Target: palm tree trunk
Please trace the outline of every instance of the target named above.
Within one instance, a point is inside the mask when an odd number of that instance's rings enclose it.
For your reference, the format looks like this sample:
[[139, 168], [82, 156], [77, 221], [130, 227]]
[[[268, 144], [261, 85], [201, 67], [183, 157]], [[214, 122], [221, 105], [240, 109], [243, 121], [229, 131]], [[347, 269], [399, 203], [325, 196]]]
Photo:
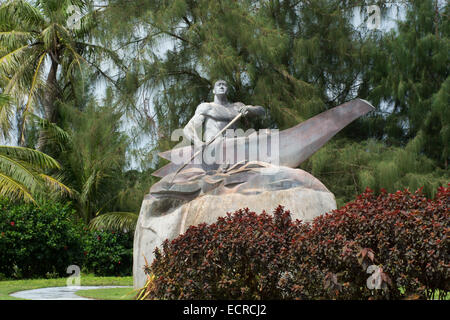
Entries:
[[[58, 63], [52, 58], [51, 61], [51, 67], [47, 77], [45, 90], [44, 95], [44, 107], [45, 119], [53, 123], [56, 121], [57, 115], [54, 102], [56, 97], [57, 88], [56, 87], [56, 79], [58, 67]], [[45, 131], [41, 130], [39, 134], [38, 148], [41, 152], [44, 147], [45, 143]]]
[[51, 68], [47, 77], [47, 82], [46, 80], [47, 87], [45, 93], [45, 99], [44, 97], [45, 104], [44, 106], [46, 119], [51, 122], [56, 122], [56, 111], [54, 106], [54, 102], [56, 95], [57, 88], [56, 87], [56, 79], [58, 64], [55, 60], [52, 59], [52, 63]]

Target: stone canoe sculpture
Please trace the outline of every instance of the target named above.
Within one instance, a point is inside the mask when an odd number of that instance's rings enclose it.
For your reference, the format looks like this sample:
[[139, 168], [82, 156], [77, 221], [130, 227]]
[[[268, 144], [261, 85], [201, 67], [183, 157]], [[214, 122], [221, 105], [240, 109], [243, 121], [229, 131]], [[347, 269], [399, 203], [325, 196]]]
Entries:
[[[335, 197], [320, 181], [305, 171], [295, 168], [320, 148], [338, 132], [352, 121], [374, 109], [368, 102], [361, 99], [356, 99], [324, 112], [294, 127], [279, 132], [279, 148], [277, 156], [276, 165], [271, 163], [275, 159], [266, 158], [264, 162], [247, 158], [234, 164], [225, 172], [210, 170], [201, 164], [190, 163], [177, 173], [182, 164], [170, 163], [153, 174], [163, 178], [153, 185], [143, 201], [135, 232], [133, 262], [134, 288], [141, 288], [145, 283], [146, 277], [143, 271], [144, 257], [151, 263], [154, 256], [153, 251], [166, 239], [172, 239], [185, 232], [189, 226], [204, 223], [212, 223], [225, 214], [246, 207], [255, 212], [271, 211], [281, 204], [291, 211], [292, 218], [307, 222], [324, 213], [336, 209]], [[164, 158], [171, 160], [175, 152], [192, 154], [193, 148], [188, 146], [159, 154]], [[252, 147], [248, 138], [236, 138], [233, 145], [245, 144], [246, 158], [251, 154]], [[227, 148], [227, 141], [222, 144]]]

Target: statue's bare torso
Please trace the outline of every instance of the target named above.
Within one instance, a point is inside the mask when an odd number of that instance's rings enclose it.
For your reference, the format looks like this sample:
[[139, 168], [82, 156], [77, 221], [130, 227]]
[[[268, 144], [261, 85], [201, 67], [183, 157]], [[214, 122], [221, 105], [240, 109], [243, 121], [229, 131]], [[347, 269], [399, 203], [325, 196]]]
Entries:
[[[241, 102], [231, 103], [225, 106], [212, 102], [203, 103], [198, 106], [194, 116], [185, 127], [185, 133], [195, 141], [197, 136], [199, 138], [204, 142], [208, 142], [239, 114], [239, 110], [245, 105]], [[236, 129], [236, 125], [232, 125], [229, 129]], [[193, 137], [193, 130], [196, 130], [196, 137]]]
[[[184, 132], [185, 136], [198, 145], [209, 142], [223, 129], [240, 113], [244, 115], [262, 116], [265, 112], [264, 108], [260, 106], [251, 106], [238, 102], [232, 103], [228, 102], [226, 95], [228, 88], [226, 82], [222, 80], [218, 80], [215, 84], [213, 92], [214, 94], [214, 102], [209, 102], [201, 103], [197, 108], [195, 114], [185, 127]], [[232, 129], [236, 129], [235, 124], [229, 128]]]

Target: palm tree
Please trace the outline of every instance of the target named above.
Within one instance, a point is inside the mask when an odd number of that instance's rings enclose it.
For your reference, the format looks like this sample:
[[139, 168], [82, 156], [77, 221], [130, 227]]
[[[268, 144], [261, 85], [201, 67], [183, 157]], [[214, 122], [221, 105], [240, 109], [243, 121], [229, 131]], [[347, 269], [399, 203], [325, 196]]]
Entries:
[[[96, 44], [86, 42], [94, 29], [96, 19], [101, 12], [93, 10], [89, 10], [88, 1], [82, 0], [7, 0], [0, 8], [0, 92], [12, 99], [0, 99], [0, 121], [3, 136], [7, 135], [10, 129], [10, 118], [13, 113], [11, 109], [14, 101], [18, 105], [22, 100], [24, 105], [20, 131], [20, 144], [24, 144], [24, 129], [26, 116], [33, 112], [37, 101], [43, 105], [45, 118], [51, 122], [56, 122], [58, 117], [56, 102], [59, 97], [70, 88], [71, 84], [81, 77], [84, 68], [94, 68], [97, 73], [113, 81], [106, 73], [102, 71], [96, 58], [109, 59], [120, 65], [120, 60], [114, 51]], [[70, 9], [74, 6], [89, 13], [80, 18], [80, 25], [74, 28], [71, 27], [73, 13]], [[58, 87], [58, 82], [60, 78], [64, 79], [64, 88]]]
[[[45, 173], [50, 170], [61, 169], [59, 163], [51, 157], [39, 151], [28, 148], [13, 146], [0, 145], [0, 196], [8, 198], [12, 200], [21, 200], [36, 203], [37, 198], [45, 194], [48, 196], [56, 195], [61, 193], [65, 194], [72, 195], [72, 190], [62, 183], [59, 179]], [[10, 115], [6, 114], [10, 111], [6, 108], [0, 109], [0, 124], [3, 131], [9, 126]], [[6, 105], [10, 100], [9, 96], [0, 93], [0, 105]], [[47, 193], [50, 188], [51, 193]], [[5, 135], [9, 132], [5, 131]]]
[[44, 170], [60, 169], [58, 162], [49, 156], [39, 151], [27, 148], [14, 146], [8, 146], [0, 145], [0, 196], [8, 198], [12, 200], [24, 200], [30, 202], [36, 203], [37, 198], [45, 194], [48, 198], [46, 191], [51, 190], [54, 192], [72, 194], [71, 190], [57, 179], [44, 173]]

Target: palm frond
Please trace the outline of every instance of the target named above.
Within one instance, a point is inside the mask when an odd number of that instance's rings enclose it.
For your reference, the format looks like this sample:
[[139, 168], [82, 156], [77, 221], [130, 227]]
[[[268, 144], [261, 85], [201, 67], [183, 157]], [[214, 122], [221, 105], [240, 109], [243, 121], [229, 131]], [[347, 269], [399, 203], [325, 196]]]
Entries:
[[17, 94], [19, 97], [22, 92], [27, 91], [28, 84], [31, 80], [31, 76], [29, 71], [31, 70], [33, 65], [35, 64], [36, 58], [40, 56], [43, 52], [36, 52], [37, 54], [32, 53], [28, 55], [25, 59], [23, 59], [19, 65], [9, 66], [7, 67], [13, 67], [14, 70], [11, 78], [6, 77], [5, 81], [7, 84], [4, 92], [12, 95]]
[[[81, 10], [82, 11], [83, 11], [83, 15], [80, 20], [80, 26], [72, 31], [77, 38], [83, 38], [87, 35], [98, 25], [98, 22], [101, 18], [101, 14], [107, 9], [103, 8], [99, 8], [94, 10], [90, 10], [86, 7], [88, 6], [83, 7], [79, 6]], [[82, 10], [86, 8], [88, 10]]]
[[16, 62], [20, 61], [18, 60], [21, 54], [23, 54], [28, 48], [29, 50], [29, 44], [25, 45], [13, 50], [4, 56], [0, 58], [0, 66], [4, 67], [8, 67], [8, 64], [11, 64], [12, 62]]
[[39, 177], [33, 169], [27, 167], [27, 164], [24, 162], [16, 160], [3, 154], [0, 154], [0, 172], [15, 180], [17, 182], [25, 186], [27, 186], [31, 193], [32, 193], [42, 185], [41, 179]]
[[88, 198], [93, 186], [95, 185], [96, 181], [96, 170], [94, 170], [90, 175], [83, 185], [82, 188], [80, 197], [80, 201], [83, 203], [87, 202]]
[[53, 123], [46, 119], [40, 117], [33, 113], [29, 113], [28, 115], [41, 129], [45, 131], [45, 134], [39, 137], [38, 145], [44, 146], [43, 145], [48, 144], [57, 145], [62, 151], [66, 147], [70, 145], [71, 141], [70, 134], [57, 125], [58, 124]]
[[13, 115], [13, 111], [10, 104], [11, 100], [10, 96], [5, 94], [0, 93], [0, 121], [1, 133], [4, 138], [6, 138], [9, 136], [9, 132], [11, 127], [11, 119]]
[[25, 139], [24, 136], [25, 126], [26, 120], [26, 116], [30, 109], [33, 99], [36, 82], [37, 78], [39, 74], [42, 62], [46, 55], [46, 53], [42, 54], [38, 62], [38, 64], [34, 73], [33, 79], [30, 90], [29, 89], [28, 99], [22, 121], [21, 136], [21, 141], [23, 144]]
[[[80, 60], [80, 56], [77, 54], [75, 49], [70, 45], [66, 45], [66, 49], [67, 49], [72, 53], [73, 57], [71, 65], [74, 63], [78, 64], [78, 68], [79, 68], [81, 75], [82, 73], [82, 68]], [[74, 68], [72, 67], [67, 71], [72, 71], [70, 70]], [[82, 61], [85, 62], [88, 66], [88, 62], [86, 61]]]
[[22, 45], [32, 39], [33, 35], [31, 32], [13, 30], [11, 31], [6, 31], [0, 32], [0, 41], [2, 45], [8, 48], [19, 47], [22, 43]]
[[91, 220], [90, 225], [89, 223], [90, 228], [99, 230], [104, 229], [114, 231], [131, 231], [135, 230], [136, 225], [138, 218], [138, 214], [131, 212], [109, 212], [100, 215]]
[[51, 50], [54, 46], [57, 36], [55, 27], [58, 26], [54, 23], [49, 25], [41, 32], [42, 39], [44, 43], [44, 48], [45, 46], [46, 50]]
[[86, 65], [93, 68], [98, 72], [107, 80], [113, 84], [117, 86], [117, 83], [98, 66], [94, 63], [90, 61], [89, 61], [79, 54], [70, 46], [68, 46], [67, 49], [69, 49], [72, 53], [74, 58], [84, 62]]
[[48, 187], [57, 192], [58, 192], [63, 195], [67, 195], [73, 198], [74, 194], [74, 193], [72, 189], [67, 186], [57, 179], [51, 176], [42, 173], [38, 175], [45, 181], [45, 182]]
[[13, 179], [5, 175], [0, 172], [0, 195], [12, 199], [22, 199], [28, 202], [32, 202], [36, 204], [35, 200], [28, 189], [24, 186]]
[[39, 167], [42, 169], [60, 169], [60, 165], [56, 160], [49, 156], [37, 150], [32, 149], [23, 147], [15, 146], [10, 146], [0, 145], [0, 154], [4, 154], [19, 160], [23, 160], [29, 162], [31, 165]]
[[37, 7], [33, 6], [29, 1], [23, 0], [10, 0], [0, 5], [0, 21], [6, 25], [11, 24], [16, 25], [20, 25], [24, 28], [28, 28], [32, 26], [38, 26], [42, 25], [46, 23], [45, 19]]

